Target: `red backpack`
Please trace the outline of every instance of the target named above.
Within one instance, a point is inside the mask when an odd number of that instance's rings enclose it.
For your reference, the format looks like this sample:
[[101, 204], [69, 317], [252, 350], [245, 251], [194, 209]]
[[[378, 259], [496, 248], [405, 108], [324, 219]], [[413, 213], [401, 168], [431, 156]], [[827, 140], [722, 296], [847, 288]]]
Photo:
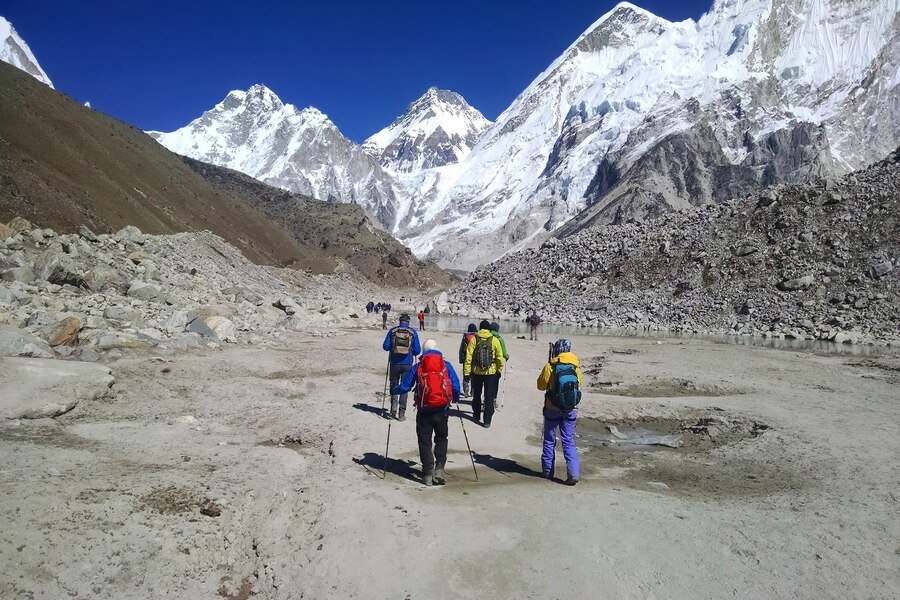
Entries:
[[443, 357], [437, 353], [430, 353], [424, 355], [419, 363], [417, 373], [417, 385], [415, 399], [417, 407], [432, 408], [441, 408], [448, 405], [453, 400], [453, 392], [452, 383]]

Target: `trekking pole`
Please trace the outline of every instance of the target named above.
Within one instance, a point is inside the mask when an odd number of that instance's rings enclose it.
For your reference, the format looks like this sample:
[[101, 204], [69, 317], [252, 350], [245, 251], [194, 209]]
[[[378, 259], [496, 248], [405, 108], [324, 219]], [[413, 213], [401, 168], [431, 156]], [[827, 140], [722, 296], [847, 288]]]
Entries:
[[384, 390], [382, 398], [382, 417], [386, 416], [385, 415], [385, 400], [387, 396], [388, 391], [388, 387], [390, 368], [390, 355], [389, 353], [388, 358], [386, 372], [385, 377]]
[[478, 477], [474, 459], [474, 455], [471, 449], [465, 428], [461, 409], [460, 410], [458, 399], [457, 401], [457, 408], [460, 421], [464, 437], [472, 464], [475, 477], [475, 481], [478, 482]]
[[383, 470], [382, 479], [386, 479], [386, 472], [388, 457], [390, 436], [391, 430], [391, 421], [389, 420], [388, 424], [387, 437], [386, 448], [383, 461]]
[[[503, 386], [500, 398], [499, 408], [501, 409], [503, 408], [506, 394], [507, 384], [503, 384]], [[511, 368], [507, 360], [506, 366], [505, 373], [501, 378], [508, 380], [509, 378]]]

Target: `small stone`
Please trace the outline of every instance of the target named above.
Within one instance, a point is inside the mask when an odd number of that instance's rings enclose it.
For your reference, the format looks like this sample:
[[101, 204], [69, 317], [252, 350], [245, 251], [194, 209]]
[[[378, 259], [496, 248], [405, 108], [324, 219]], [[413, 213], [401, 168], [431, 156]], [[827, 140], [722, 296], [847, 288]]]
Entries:
[[77, 317], [66, 317], [60, 324], [56, 332], [50, 339], [49, 344], [51, 347], [62, 346], [77, 346], [79, 341], [78, 335], [82, 328], [82, 323]]

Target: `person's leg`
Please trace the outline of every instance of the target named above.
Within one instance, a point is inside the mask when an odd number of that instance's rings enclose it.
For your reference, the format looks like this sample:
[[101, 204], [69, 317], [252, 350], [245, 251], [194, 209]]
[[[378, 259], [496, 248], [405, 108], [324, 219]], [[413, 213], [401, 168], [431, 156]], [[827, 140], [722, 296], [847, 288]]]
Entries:
[[576, 411], [572, 411], [566, 415], [560, 423], [560, 435], [562, 447], [566, 463], [569, 483], [576, 483], [580, 476], [580, 463], [575, 442], [575, 437], [576, 421], [577, 415]]
[[490, 427], [493, 415], [495, 411], [495, 406], [498, 390], [500, 374], [488, 375], [484, 377], [484, 398], [483, 402], [484, 418], [484, 427]]
[[419, 448], [420, 457], [420, 461], [422, 465], [423, 478], [427, 486], [434, 472], [435, 462], [435, 457], [432, 451], [432, 447], [431, 443], [433, 430], [432, 417], [419, 411], [416, 415], [416, 430]]
[[542, 468], [542, 475], [546, 478], [550, 479], [554, 476], [555, 466], [555, 462], [556, 430], [559, 424], [558, 415], [558, 411], [552, 411], [544, 408], [543, 437], [543, 444], [541, 460]]
[[[399, 396], [399, 412], [398, 417], [401, 421], [405, 419], [405, 414], [407, 406], [408, 393], [404, 393]], [[410, 363], [405, 365], [397, 365], [399, 373], [399, 378], [404, 377], [408, 371], [413, 367]]]
[[[399, 383], [401, 378], [400, 365], [390, 364], [389, 370], [390, 370], [389, 382], [391, 389], [400, 384]], [[399, 395], [391, 394], [390, 403], [390, 414], [391, 418], [396, 418], [398, 409]]]
[[485, 376], [475, 374], [471, 374], [473, 396], [472, 405], [473, 417], [476, 421], [480, 420], [482, 409], [482, 394], [485, 381]]
[[434, 440], [434, 453], [436, 466], [435, 475], [435, 482], [442, 485], [445, 481], [445, 476], [444, 469], [446, 464], [448, 443], [449, 421], [449, 409], [436, 414], [433, 418]]

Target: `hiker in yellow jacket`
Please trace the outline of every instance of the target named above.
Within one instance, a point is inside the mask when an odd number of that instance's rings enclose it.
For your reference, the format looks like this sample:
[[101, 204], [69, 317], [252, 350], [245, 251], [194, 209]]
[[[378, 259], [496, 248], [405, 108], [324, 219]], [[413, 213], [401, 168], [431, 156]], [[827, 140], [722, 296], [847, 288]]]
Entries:
[[[473, 393], [473, 418], [477, 422], [481, 419], [482, 407], [484, 411], [483, 426], [489, 429], [494, 412], [500, 377], [504, 366], [503, 350], [499, 340], [491, 333], [489, 321], [483, 320], [475, 337], [469, 341], [466, 350], [466, 355], [463, 370], [465, 376], [471, 376]], [[482, 403], [482, 390], [484, 394], [484, 398]]]
[[578, 358], [571, 350], [571, 342], [565, 339], [561, 339], [551, 346], [551, 356], [537, 379], [537, 389], [545, 392], [543, 435], [542, 466], [543, 477], [553, 480], [555, 469], [555, 449], [558, 429], [567, 468], [566, 485], [576, 485], [580, 478], [580, 463], [575, 443], [575, 431], [577, 415], [577, 407], [581, 398], [582, 376]]

